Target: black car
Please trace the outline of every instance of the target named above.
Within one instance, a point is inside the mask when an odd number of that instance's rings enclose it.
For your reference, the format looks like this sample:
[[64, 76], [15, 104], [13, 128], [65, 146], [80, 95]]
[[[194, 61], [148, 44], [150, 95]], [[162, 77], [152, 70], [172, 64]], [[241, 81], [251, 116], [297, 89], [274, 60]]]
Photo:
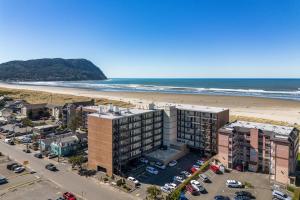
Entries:
[[51, 163], [49, 164], [48, 164], [44, 167], [47, 169], [51, 171], [57, 171], [57, 169], [55, 165]]
[[42, 159], [40, 158], [43, 158], [43, 155], [40, 153], [36, 153], [35, 155], [34, 153], [34, 157]]
[[215, 196], [214, 199], [215, 200], [230, 200], [230, 198], [226, 196], [218, 195], [219, 196]]
[[250, 192], [246, 191], [239, 191], [235, 193], [235, 197], [238, 197], [243, 196], [247, 197], [251, 199], [255, 199], [255, 198]]
[[8, 170], [12, 170], [12, 167], [16, 165], [18, 165], [18, 163], [10, 163], [12, 164], [8, 164], [7, 167]]
[[238, 196], [234, 197], [234, 200], [251, 200], [251, 198], [246, 196]]

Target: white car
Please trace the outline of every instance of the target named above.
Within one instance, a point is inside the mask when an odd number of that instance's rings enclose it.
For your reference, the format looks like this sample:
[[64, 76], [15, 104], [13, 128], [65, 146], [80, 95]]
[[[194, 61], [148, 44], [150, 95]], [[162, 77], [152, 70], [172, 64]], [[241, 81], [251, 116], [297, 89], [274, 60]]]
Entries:
[[200, 166], [201, 166], [206, 162], [203, 160], [198, 160], [196, 164]]
[[168, 187], [166, 186], [163, 186], [159, 189], [162, 189], [160, 190], [166, 193], [169, 194], [173, 191]]
[[157, 162], [155, 164], [156, 167], [162, 169], [166, 169], [166, 167], [163, 163]]
[[198, 170], [200, 169], [200, 166], [198, 165], [193, 165], [192, 168], [194, 168]]
[[147, 164], [149, 162], [146, 158], [142, 157], [140, 158], [140, 162]]
[[173, 190], [178, 186], [174, 183], [167, 183], [163, 186], [169, 187], [172, 191]]
[[191, 173], [190, 173], [186, 171], [181, 171], [183, 172], [179, 173], [187, 178], [191, 176]]
[[139, 184], [139, 181], [137, 180], [133, 177], [128, 177], [127, 180], [131, 181], [137, 185]]
[[170, 162], [169, 165], [171, 167], [176, 166], [177, 165], [177, 161], [175, 160], [174, 160]]
[[152, 174], [157, 175], [159, 173], [157, 169], [153, 167], [149, 166], [146, 168], [146, 171]]
[[185, 180], [180, 176], [174, 176], [173, 180], [181, 183]]
[[197, 187], [201, 186], [200, 182], [196, 180], [192, 180], [189, 182], [193, 185], [196, 185]]
[[18, 167], [15, 169], [14, 170], [15, 173], [20, 173], [24, 171], [26, 169], [23, 167]]
[[240, 181], [232, 180], [227, 180], [226, 183], [227, 187], [234, 188], [242, 188], [243, 186], [241, 182]]
[[277, 190], [273, 190], [272, 194], [273, 198], [275, 198], [281, 200], [292, 200], [292, 198], [286, 194]]

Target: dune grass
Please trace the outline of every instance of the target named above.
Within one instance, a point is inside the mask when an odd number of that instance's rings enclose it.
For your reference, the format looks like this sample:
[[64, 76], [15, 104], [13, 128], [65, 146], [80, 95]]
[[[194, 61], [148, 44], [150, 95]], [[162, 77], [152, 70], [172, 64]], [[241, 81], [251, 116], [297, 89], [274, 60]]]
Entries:
[[80, 101], [87, 101], [93, 99], [94, 99], [96, 104], [99, 105], [99, 104], [104, 105], [111, 104], [122, 107], [132, 107], [133, 105], [129, 103], [120, 101], [113, 100], [102, 98], [91, 98], [83, 96], [79, 96], [63, 94], [52, 93], [46, 92], [29, 90], [13, 89], [1, 88], [0, 86], [0, 96], [5, 95], [11, 98], [16, 99], [20, 99], [24, 100], [29, 103], [35, 104], [40, 103], [46, 103], [59, 105], [63, 105], [66, 103], [70, 103]]

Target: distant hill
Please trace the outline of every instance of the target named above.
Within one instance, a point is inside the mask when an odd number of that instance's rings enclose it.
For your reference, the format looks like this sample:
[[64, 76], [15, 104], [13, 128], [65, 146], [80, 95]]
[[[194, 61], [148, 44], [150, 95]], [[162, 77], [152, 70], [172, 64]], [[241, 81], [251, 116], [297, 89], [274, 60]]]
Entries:
[[47, 58], [43, 59], [39, 59], [23, 61], [12, 61], [0, 64], [0, 80], [5, 81], [67, 81], [90, 80], [103, 80], [107, 78], [101, 70], [95, 65], [91, 61], [84, 59], [70, 59], [54, 58], [52, 59]]

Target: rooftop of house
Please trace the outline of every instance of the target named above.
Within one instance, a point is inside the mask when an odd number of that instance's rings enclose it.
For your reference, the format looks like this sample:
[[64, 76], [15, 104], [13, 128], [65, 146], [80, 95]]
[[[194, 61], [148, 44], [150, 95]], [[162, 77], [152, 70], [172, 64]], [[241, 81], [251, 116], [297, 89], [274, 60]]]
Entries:
[[70, 143], [79, 141], [78, 137], [75, 135], [72, 135], [64, 137], [54, 140], [56, 141], [53, 142], [57, 144], [62, 143]]
[[92, 106], [84, 107], [90, 110], [94, 109], [95, 113], [89, 114], [91, 116], [108, 119], [115, 119], [124, 117], [128, 117], [141, 114], [146, 113], [154, 112], [154, 110], [147, 110], [132, 108], [122, 108], [110, 105], [109, 106], [105, 106], [101, 105], [102, 106]]
[[56, 128], [60, 125], [56, 125], [48, 124], [47, 125], [35, 126], [34, 129], [39, 130], [41, 130], [51, 128]]
[[22, 105], [24, 106], [22, 107], [24, 107], [28, 109], [37, 109], [46, 108], [47, 104], [46, 103], [36, 104], [32, 104], [26, 103]]
[[295, 127], [283, 126], [275, 125], [263, 123], [250, 122], [244, 121], [235, 121], [224, 126], [223, 128], [230, 130], [233, 130], [234, 127], [240, 127], [250, 129], [259, 129], [263, 131], [267, 131], [275, 133], [275, 137], [282, 138], [284, 138], [288, 136], [293, 132], [294, 128]]

